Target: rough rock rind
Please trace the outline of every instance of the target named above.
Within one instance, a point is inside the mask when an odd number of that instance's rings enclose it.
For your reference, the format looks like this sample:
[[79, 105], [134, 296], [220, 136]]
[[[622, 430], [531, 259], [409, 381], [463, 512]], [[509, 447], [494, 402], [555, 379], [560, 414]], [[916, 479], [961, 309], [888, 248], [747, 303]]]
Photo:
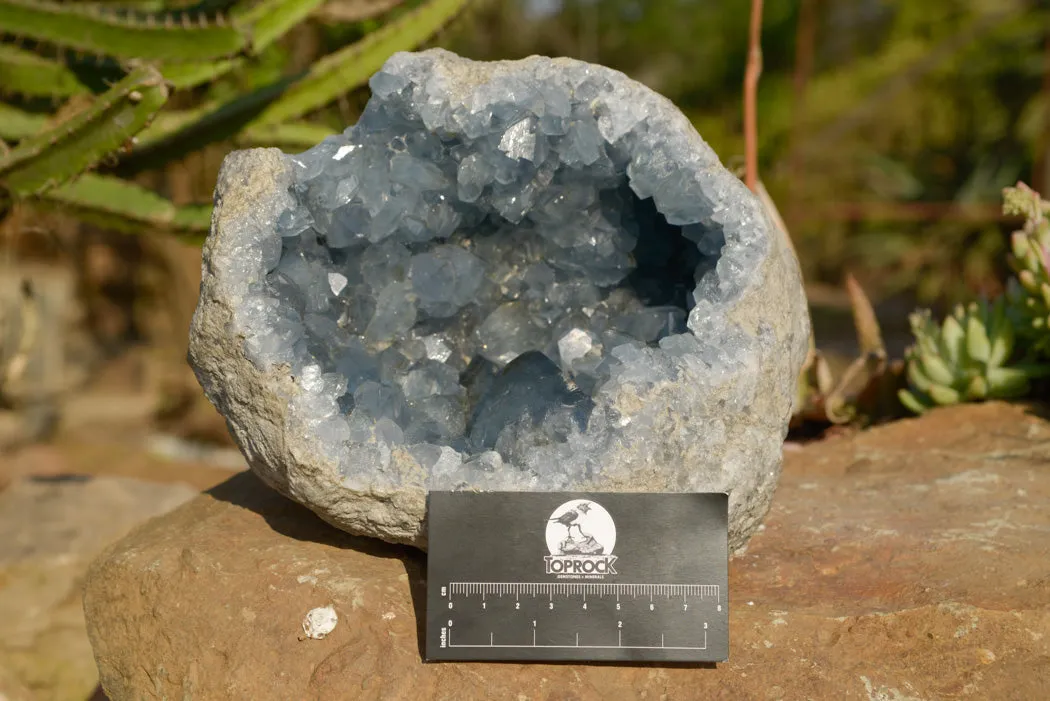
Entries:
[[[677, 181], [674, 197], [653, 197], [657, 207], [671, 222], [677, 202], [704, 197], [716, 209], [729, 198], [737, 204], [726, 215], [723, 261], [707, 286], [708, 295], [690, 311], [688, 334], [696, 352], [673, 360], [661, 359], [667, 370], [662, 380], [641, 385], [625, 374], [602, 389], [605, 404], [632, 420], [598, 459], [609, 470], [598, 480], [581, 478], [566, 488], [602, 491], [726, 491], [730, 493], [730, 548], [743, 546], [769, 509], [781, 466], [781, 446], [790, 412], [796, 377], [806, 351], [809, 326], [798, 263], [783, 233], [772, 224], [759, 203], [723, 166], [686, 119], [669, 101], [616, 71], [567, 59], [530, 58], [520, 62], [477, 63], [437, 49], [417, 54], [395, 54], [385, 70], [425, 71], [443, 78], [454, 99], [466, 100], [493, 76], [545, 64], [554, 70], [584, 70], [613, 86], [594, 100], [596, 114], [612, 101], [637, 105], [650, 133], [664, 134], [661, 173]], [[192, 323], [189, 359], [206, 394], [224, 416], [249, 465], [266, 483], [347, 532], [425, 548], [426, 473], [407, 451], [393, 450], [389, 466], [397, 483], [346, 479], [330, 447], [320, 444], [308, 417], [296, 409], [305, 382], [286, 365], [261, 362], [246, 351], [244, 303], [274, 253], [266, 247], [281, 246], [274, 222], [294, 202], [289, 191], [294, 179], [291, 161], [275, 148], [230, 153], [220, 170], [211, 232], [205, 245], [200, 301]], [[498, 474], [479, 488], [501, 489]]]

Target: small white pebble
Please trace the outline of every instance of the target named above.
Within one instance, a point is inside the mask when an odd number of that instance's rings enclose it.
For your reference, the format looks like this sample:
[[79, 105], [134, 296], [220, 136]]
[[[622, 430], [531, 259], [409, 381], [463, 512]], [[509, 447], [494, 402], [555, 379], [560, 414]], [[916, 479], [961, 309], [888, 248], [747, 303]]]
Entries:
[[383, 614], [382, 617], [383, 620], [390, 620], [394, 619], [397, 615], [393, 612], [391, 611]]
[[748, 601], [747, 605], [750, 606], [754, 606], [754, 602], [752, 601]]
[[332, 606], [314, 608], [309, 611], [305, 617], [302, 623], [303, 632], [307, 638], [318, 639], [322, 639], [332, 632], [336, 626], [338, 620], [336, 612]]

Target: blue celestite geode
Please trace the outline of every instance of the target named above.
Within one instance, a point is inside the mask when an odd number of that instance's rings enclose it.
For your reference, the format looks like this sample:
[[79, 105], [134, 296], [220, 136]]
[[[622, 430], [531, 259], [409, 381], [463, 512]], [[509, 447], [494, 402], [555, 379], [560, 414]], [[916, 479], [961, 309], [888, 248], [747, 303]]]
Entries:
[[234, 152], [220, 174], [198, 308], [191, 333], [190, 359], [207, 394], [222, 412], [250, 464], [268, 483], [345, 530], [425, 547], [425, 494], [427, 489], [682, 491], [730, 491], [730, 546], [741, 546], [766, 513], [780, 469], [780, 453], [798, 373], [807, 347], [808, 319], [797, 263], [781, 232], [771, 224], [757, 199], [726, 169], [672, 103], [616, 71], [572, 60], [534, 57], [516, 62], [479, 63], [438, 50], [395, 54], [371, 80], [372, 98], [357, 124], [298, 155], [268, 150]]

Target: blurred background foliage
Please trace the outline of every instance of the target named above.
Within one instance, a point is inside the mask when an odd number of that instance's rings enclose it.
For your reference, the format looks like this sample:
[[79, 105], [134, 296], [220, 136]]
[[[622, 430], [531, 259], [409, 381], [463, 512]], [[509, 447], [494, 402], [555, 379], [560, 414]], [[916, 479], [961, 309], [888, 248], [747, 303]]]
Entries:
[[[1009, 236], [1022, 219], [1002, 214], [1002, 188], [1023, 179], [1045, 194], [1050, 176], [1050, 3], [1040, 0], [781, 0], [765, 3], [762, 32], [763, 70], [758, 92], [759, 171], [794, 240], [810, 295], [818, 343], [830, 359], [839, 348], [847, 364], [859, 349], [845, 279], [872, 298], [887, 350], [898, 357], [911, 339], [907, 315], [916, 304], [943, 310], [980, 294], [997, 295], [1006, 283]], [[227, 442], [225, 428], [205, 403], [184, 362], [186, 329], [197, 298], [200, 228], [177, 237], [140, 236], [161, 230], [147, 221], [118, 226], [104, 218], [70, 215], [46, 199], [18, 201], [5, 209], [0, 226], [5, 285], [0, 285], [0, 320], [18, 317], [20, 281], [33, 271], [38, 297], [53, 286], [54, 324], [75, 331], [50, 337], [65, 347], [61, 379], [44, 382], [65, 396], [83, 394], [92, 386], [133, 384], [157, 399], [149, 405], [150, 425], [195, 440]], [[742, 86], [747, 54], [748, 3], [743, 0], [474, 0], [441, 30], [411, 42], [418, 47], [439, 45], [478, 60], [513, 59], [535, 54], [572, 56], [621, 70], [674, 100], [731, 168], [743, 164]], [[288, 114], [264, 117], [292, 81], [422, 5], [418, 0], [330, 0], [317, 3], [260, 50], [237, 56], [238, 68], [173, 91], [130, 152], [103, 160], [95, 172], [137, 185], [183, 211], [207, 211], [220, 161], [233, 148], [270, 144], [294, 152], [355, 121], [368, 98], [367, 88], [334, 91], [324, 100]], [[0, 0], [0, 49], [38, 50], [71, 66], [78, 80], [60, 96], [28, 94], [0, 70], [0, 134], [7, 148], [61, 120], [121, 77], [128, 64], [28, 42], [4, 25], [3, 5], [34, 0]], [[212, 16], [233, 3], [216, 0], [65, 0], [82, 8], [131, 8], [132, 15], [169, 9]], [[364, 64], [345, 62], [348, 76]]]
[[[874, 298], [908, 293], [922, 304], [948, 303], [1000, 288], [1006, 271], [1004, 256], [1010, 223], [1001, 214], [1001, 189], [1022, 179], [1045, 192], [1050, 144], [1050, 5], [1030, 0], [792, 0], [765, 3], [762, 34], [763, 70], [758, 93], [759, 170], [796, 243], [808, 283], [842, 284], [843, 271], [851, 268]], [[536, 53], [575, 55], [620, 69], [673, 99], [727, 163], [736, 163], [743, 153], [741, 89], [747, 54], [747, 2], [691, 0], [528, 0], [490, 5], [472, 31], [455, 35], [454, 48], [480, 58], [514, 58]]]

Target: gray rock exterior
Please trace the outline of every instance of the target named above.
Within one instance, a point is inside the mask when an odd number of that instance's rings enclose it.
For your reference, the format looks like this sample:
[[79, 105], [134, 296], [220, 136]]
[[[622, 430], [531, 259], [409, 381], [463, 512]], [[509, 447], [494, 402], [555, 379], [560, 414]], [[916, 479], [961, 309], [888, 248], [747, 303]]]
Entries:
[[[295, 162], [276, 148], [231, 152], [220, 169], [210, 234], [204, 246], [200, 300], [191, 326], [189, 360], [207, 396], [224, 416], [251, 469], [269, 485], [345, 531], [426, 549], [425, 504], [427, 489], [653, 491], [727, 491], [730, 495], [730, 549], [742, 547], [766, 515], [780, 474], [782, 445], [810, 329], [799, 267], [785, 234], [773, 225], [757, 199], [721, 163], [684, 116], [669, 101], [617, 71], [568, 59], [531, 58], [516, 62], [478, 63], [436, 49], [416, 54], [395, 54], [380, 74], [422, 82], [452, 105], [477, 103], [499, 80], [543, 81], [547, 76], [599, 86], [590, 104], [604, 139], [630, 157], [625, 175], [640, 197], [652, 196], [658, 211], [673, 225], [718, 228], [726, 241], [698, 285], [686, 332], [617, 354], [617, 368], [593, 391], [595, 410], [605, 423], [545, 455], [551, 466], [492, 463], [492, 452], [464, 456], [445, 446], [435, 446], [436, 460], [427, 464], [411, 446], [384, 443], [376, 438], [357, 443], [346, 439], [345, 421], [318, 399], [328, 367], [261, 352], [257, 338], [280, 305], [259, 289], [282, 250], [277, 219], [295, 205]], [[454, 109], [424, 117], [451, 127]], [[454, 468], [444, 467], [447, 455], [454, 454]]]

